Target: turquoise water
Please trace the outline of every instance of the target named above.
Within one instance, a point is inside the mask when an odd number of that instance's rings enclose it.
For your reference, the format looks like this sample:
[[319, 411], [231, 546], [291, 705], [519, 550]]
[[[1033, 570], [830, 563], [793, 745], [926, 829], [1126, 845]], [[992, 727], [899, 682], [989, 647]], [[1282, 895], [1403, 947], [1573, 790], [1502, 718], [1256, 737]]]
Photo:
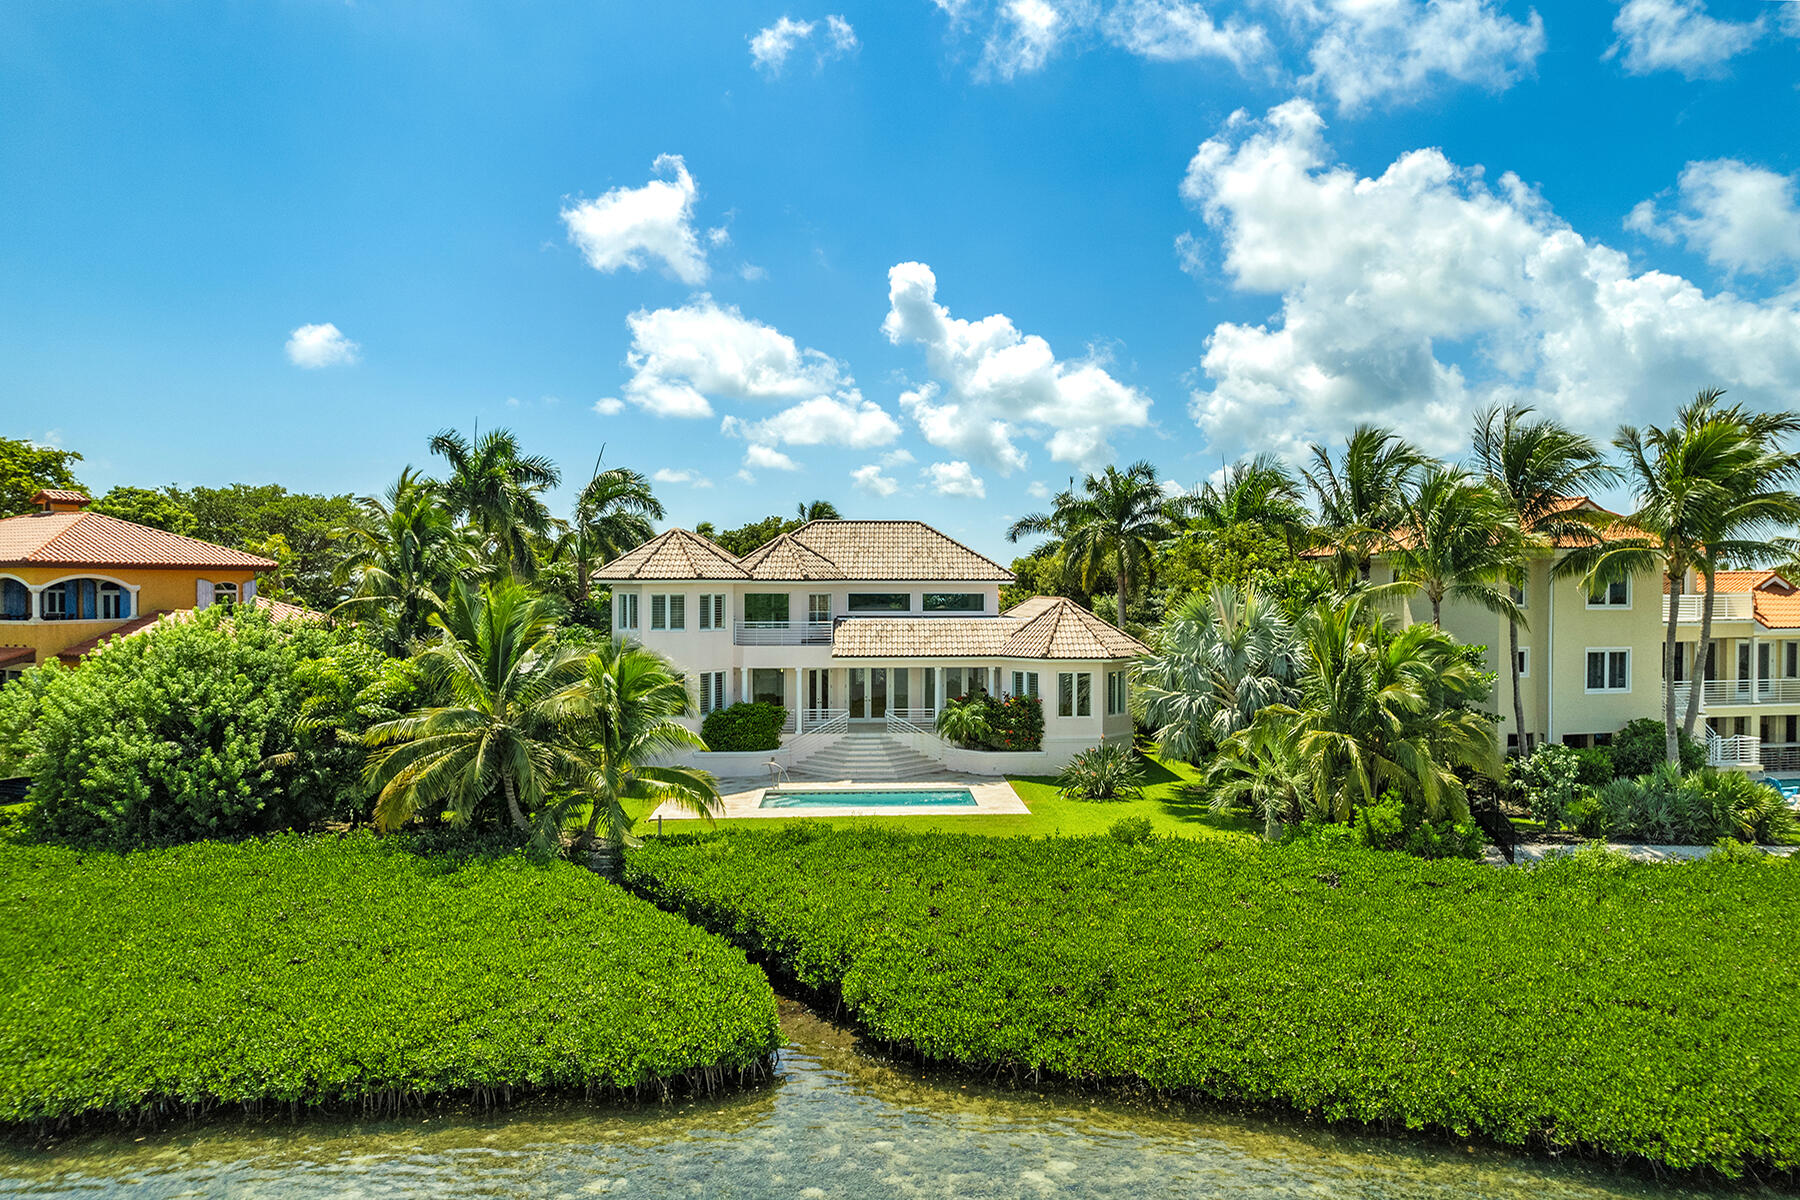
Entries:
[[777, 790], [766, 792], [758, 808], [788, 808], [841, 807], [875, 808], [898, 807], [975, 808], [977, 803], [968, 789], [924, 790], [870, 790], [784, 792]]
[[[697, 1200], [1202, 1200], [1662, 1200], [1710, 1194], [1597, 1164], [1525, 1155], [1450, 1140], [1358, 1135], [1275, 1119], [1028, 1089], [1002, 1089], [900, 1066], [863, 1052], [852, 1035], [784, 1002], [781, 1022], [790, 1042], [771, 1085], [710, 1101], [634, 1106], [549, 1105], [487, 1116], [436, 1113], [403, 1119], [230, 1122], [80, 1137], [41, 1150], [0, 1144], [0, 1196], [78, 1200], [332, 1200], [380, 1197], [389, 1200], [693, 1197]], [[1710, 1193], [1739, 1200], [1790, 1194], [1753, 1187]]]
[[1764, 781], [1776, 788], [1782, 795], [1790, 800], [1800, 796], [1800, 777], [1769, 777]]

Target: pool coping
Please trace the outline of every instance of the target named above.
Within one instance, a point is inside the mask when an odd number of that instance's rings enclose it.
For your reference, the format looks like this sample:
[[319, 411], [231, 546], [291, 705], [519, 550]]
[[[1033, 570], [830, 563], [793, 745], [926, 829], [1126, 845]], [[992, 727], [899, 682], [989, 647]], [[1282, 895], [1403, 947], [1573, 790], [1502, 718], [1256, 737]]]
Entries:
[[[945, 776], [927, 780], [858, 782], [851, 780], [763, 785], [722, 795], [723, 810], [714, 815], [720, 819], [802, 819], [816, 817], [869, 816], [920, 816], [1029, 815], [1030, 811], [1007, 781], [986, 776]], [[967, 788], [976, 801], [975, 807], [825, 805], [802, 808], [759, 808], [764, 796], [768, 791], [832, 793], [874, 790], [889, 791], [941, 791]], [[690, 820], [699, 818], [692, 812], [666, 802], [649, 815], [652, 820]]]

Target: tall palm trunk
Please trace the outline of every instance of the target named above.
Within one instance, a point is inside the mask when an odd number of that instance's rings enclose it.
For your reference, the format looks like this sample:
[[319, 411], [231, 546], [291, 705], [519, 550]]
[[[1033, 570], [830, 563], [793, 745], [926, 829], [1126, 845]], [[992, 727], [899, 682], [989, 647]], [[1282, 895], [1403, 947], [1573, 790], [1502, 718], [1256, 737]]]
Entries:
[[506, 799], [509, 813], [515, 827], [522, 830], [529, 828], [525, 815], [518, 802], [514, 781], [510, 773], [502, 773], [502, 779], [503, 791]]
[[1675, 690], [1674, 667], [1677, 639], [1679, 600], [1683, 594], [1683, 571], [1670, 571], [1670, 600], [1665, 641], [1664, 665], [1664, 713], [1666, 762], [1679, 763], [1679, 748], [1678, 729], [1675, 713]]
[[1519, 627], [1516, 621], [1509, 620], [1510, 673], [1518, 752], [1522, 756], [1529, 754], [1530, 746], [1525, 728], [1519, 660]]
[[1442, 592], [1431, 593], [1432, 621], [1434, 629], [1441, 630], [1441, 618]]
[[1117, 624], [1120, 629], [1124, 629], [1126, 624], [1126, 611], [1128, 600], [1127, 577], [1127, 567], [1123, 555], [1121, 555], [1116, 586], [1116, 594], [1118, 607], [1117, 614]]
[[[1705, 568], [1706, 588], [1702, 601], [1702, 618], [1698, 653], [1703, 654], [1710, 648], [1714, 606], [1716, 578], [1716, 567], [1710, 564]], [[1691, 740], [1696, 727], [1704, 681], [1697, 679], [1691, 682], [1683, 726], [1686, 734]], [[1673, 658], [1669, 660], [1671, 676], [1673, 671]]]

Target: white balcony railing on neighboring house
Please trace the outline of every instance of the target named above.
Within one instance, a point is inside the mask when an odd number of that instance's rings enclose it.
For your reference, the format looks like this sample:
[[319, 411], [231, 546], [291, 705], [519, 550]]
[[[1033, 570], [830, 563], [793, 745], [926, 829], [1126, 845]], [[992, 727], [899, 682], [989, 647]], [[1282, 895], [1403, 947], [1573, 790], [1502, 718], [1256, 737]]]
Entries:
[[1705, 741], [1708, 765], [1719, 767], [1756, 767], [1762, 765], [1760, 749], [1761, 738], [1746, 735], [1722, 737], [1708, 729]]
[[[1709, 680], [1702, 683], [1701, 700], [1703, 708], [1767, 704], [1800, 704], [1800, 679], [1734, 679], [1730, 680]], [[1687, 703], [1692, 683], [1677, 683], [1674, 688], [1678, 710]]]
[[[1720, 593], [1716, 596], [1713, 612], [1714, 623], [1751, 620], [1754, 614], [1752, 596], [1748, 593]], [[1704, 595], [1685, 594], [1679, 597], [1677, 623], [1700, 624], [1703, 618]], [[1663, 600], [1662, 618], [1667, 621], [1672, 597], [1665, 595]]]
[[734, 642], [738, 645], [829, 645], [832, 640], [832, 621], [739, 621], [735, 623]]

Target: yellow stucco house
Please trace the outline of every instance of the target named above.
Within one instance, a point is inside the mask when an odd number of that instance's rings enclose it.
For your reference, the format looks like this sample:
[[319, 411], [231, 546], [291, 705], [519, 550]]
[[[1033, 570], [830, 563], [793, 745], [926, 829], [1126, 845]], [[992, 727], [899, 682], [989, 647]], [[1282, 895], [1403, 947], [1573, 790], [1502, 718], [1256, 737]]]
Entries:
[[15, 677], [26, 668], [55, 658], [73, 662], [107, 638], [135, 632], [174, 612], [200, 609], [217, 602], [254, 602], [256, 575], [278, 565], [269, 559], [89, 511], [90, 497], [78, 491], [44, 490], [32, 497], [41, 510], [0, 520], [0, 682]]

